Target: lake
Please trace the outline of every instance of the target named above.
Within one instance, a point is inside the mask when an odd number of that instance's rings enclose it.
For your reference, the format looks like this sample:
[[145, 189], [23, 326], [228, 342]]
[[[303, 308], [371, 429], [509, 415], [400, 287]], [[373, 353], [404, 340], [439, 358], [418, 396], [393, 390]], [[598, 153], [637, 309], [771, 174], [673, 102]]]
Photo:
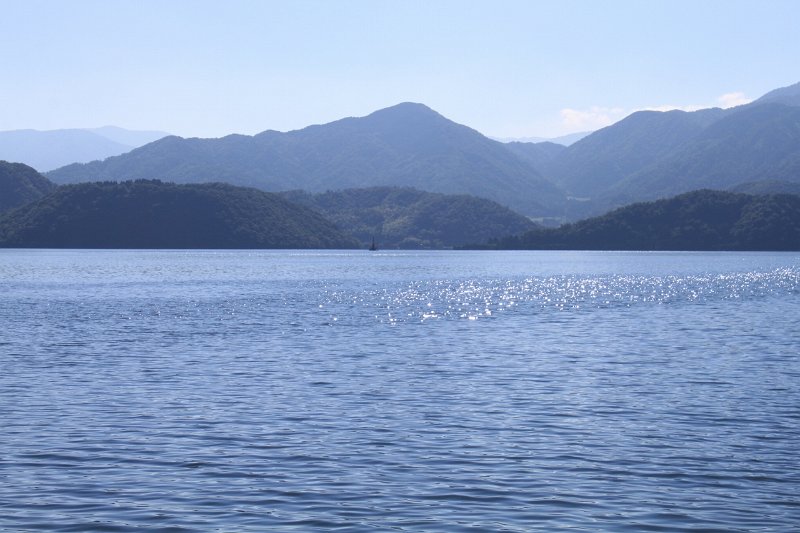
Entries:
[[0, 530], [7, 531], [520, 531], [566, 529], [577, 531], [790, 531], [800, 527], [800, 254], [738, 253], [245, 251], [144, 251], [0, 250]]

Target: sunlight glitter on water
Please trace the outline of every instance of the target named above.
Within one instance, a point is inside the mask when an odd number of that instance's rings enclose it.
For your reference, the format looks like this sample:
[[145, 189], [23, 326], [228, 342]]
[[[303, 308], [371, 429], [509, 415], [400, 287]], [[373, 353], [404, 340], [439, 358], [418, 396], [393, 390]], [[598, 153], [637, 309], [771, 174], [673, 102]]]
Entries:
[[320, 297], [329, 306], [364, 306], [376, 308], [381, 311], [373, 316], [393, 324], [405, 321], [456, 318], [473, 320], [492, 317], [500, 313], [523, 307], [528, 311], [538, 309], [573, 310], [649, 304], [669, 304], [679, 302], [709, 302], [787, 294], [797, 294], [800, 290], [800, 269], [787, 268], [764, 272], [751, 272], [702, 276], [615, 276], [593, 277], [560, 276], [514, 280], [436, 280], [411, 283], [405, 287], [361, 290], [355, 295], [340, 291], [323, 291]]

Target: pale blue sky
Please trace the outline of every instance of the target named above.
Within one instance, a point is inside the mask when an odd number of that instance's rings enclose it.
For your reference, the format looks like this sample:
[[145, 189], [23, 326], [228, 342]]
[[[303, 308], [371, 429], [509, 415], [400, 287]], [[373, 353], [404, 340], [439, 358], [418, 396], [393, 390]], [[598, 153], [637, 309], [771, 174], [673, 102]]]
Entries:
[[775, 88], [800, 82], [800, 0], [589, 1], [311, 0], [272, 1], [264, 0], [0, 0], [0, 107], [0, 129], [92, 127], [111, 124], [133, 129], [158, 129], [184, 136], [220, 136], [231, 133], [253, 134], [267, 129], [288, 130], [367, 113], [404, 101], [422, 102], [452, 119], [495, 137], [553, 136], [600, 127], [638, 109], [675, 107], [689, 109], [742, 102]]

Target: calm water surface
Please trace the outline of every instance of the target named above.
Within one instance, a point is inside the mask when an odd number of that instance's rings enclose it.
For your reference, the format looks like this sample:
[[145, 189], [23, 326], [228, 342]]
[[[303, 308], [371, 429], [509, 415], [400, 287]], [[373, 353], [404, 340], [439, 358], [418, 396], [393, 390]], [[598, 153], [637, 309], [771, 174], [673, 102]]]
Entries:
[[31, 251], [0, 250], [0, 531], [522, 531], [564, 529], [579, 531], [792, 531], [800, 528], [800, 254], [523, 252]]

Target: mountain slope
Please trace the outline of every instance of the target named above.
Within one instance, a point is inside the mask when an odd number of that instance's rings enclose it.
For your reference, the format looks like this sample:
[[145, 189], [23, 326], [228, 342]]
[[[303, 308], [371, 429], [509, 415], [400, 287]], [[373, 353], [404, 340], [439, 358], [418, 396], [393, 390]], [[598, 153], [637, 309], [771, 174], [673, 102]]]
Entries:
[[306, 208], [292, 204], [270, 193], [223, 184], [176, 185], [154, 181], [116, 183], [105, 182], [63, 186], [47, 196], [0, 216], [0, 247], [104, 248], [348, 248], [356, 246], [355, 242], [318, 214]]
[[71, 165], [49, 173], [49, 177], [57, 183], [127, 179], [157, 178], [183, 183], [193, 182], [222, 181], [274, 191], [300, 189], [312, 192], [376, 186], [402, 186], [449, 194], [469, 194], [494, 200], [526, 214], [546, 214], [559, 209], [565, 197], [558, 188], [543, 178], [532, 166], [510, 152], [503, 144], [489, 139], [469, 128], [450, 121], [421, 104], [405, 103], [358, 118], [350, 118], [286, 133], [267, 131], [252, 137], [233, 135], [220, 139], [185, 139], [169, 137], [120, 156], [84, 165]]
[[758, 105], [764, 103], [777, 103], [792, 106], [800, 106], [800, 83], [797, 83], [790, 86], [776, 89], [767, 93], [750, 104], [748, 105]]
[[543, 174], [564, 189], [570, 197], [565, 209], [566, 218], [573, 219], [605, 212], [612, 208], [639, 201], [666, 197], [702, 188], [728, 189], [740, 183], [767, 180], [800, 181], [800, 139], [797, 120], [800, 101], [800, 83], [768, 93], [750, 104], [728, 109], [708, 109], [692, 112], [675, 111], [663, 112], [648, 111], [635, 113], [611, 126], [598, 131], [562, 151], [555, 158], [537, 165]]
[[618, 183], [609, 193], [616, 195], [618, 203], [630, 199], [650, 199], [672, 195], [700, 188], [728, 189], [740, 183], [765, 180], [800, 181], [800, 107], [793, 107], [772, 103], [765, 103], [739, 109], [706, 128], [688, 144], [653, 166], [632, 175]]
[[55, 185], [29, 166], [19, 163], [10, 163], [6, 161], [0, 161], [0, 213], [9, 210], [40, 198], [54, 189]]
[[545, 175], [561, 186], [572, 196], [585, 197], [596, 197], [630, 175], [668, 155], [702, 132], [705, 127], [722, 117], [725, 112], [720, 109], [710, 109], [692, 113], [677, 111], [662, 112], [650, 111], [637, 112], [610, 126], [597, 131], [562, 151], [551, 163], [543, 167]]
[[319, 212], [341, 228], [345, 228], [365, 246], [375, 239], [381, 248], [448, 248], [476, 242], [485, 242], [492, 238], [524, 232], [535, 227], [528, 219], [492, 201], [465, 195], [449, 195], [425, 192], [409, 188], [376, 187], [365, 189], [354, 189], [316, 194], [294, 191], [280, 194], [286, 199], [309, 207]]
[[602, 216], [588, 219], [554, 229], [535, 230], [518, 237], [509, 237], [496, 242], [494, 247], [501, 249], [571, 249], [618, 250], [800, 250], [800, 196], [790, 195], [753, 196], [728, 192], [701, 190], [654, 202], [639, 203], [618, 209]]

